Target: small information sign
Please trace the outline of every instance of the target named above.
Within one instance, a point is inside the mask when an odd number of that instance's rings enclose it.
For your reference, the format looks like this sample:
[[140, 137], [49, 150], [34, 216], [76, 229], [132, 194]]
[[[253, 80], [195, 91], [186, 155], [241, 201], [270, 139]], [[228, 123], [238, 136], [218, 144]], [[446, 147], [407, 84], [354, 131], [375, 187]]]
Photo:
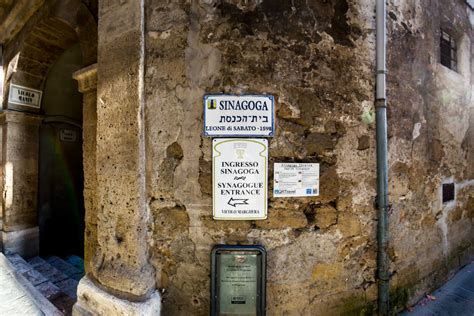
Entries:
[[60, 140], [63, 142], [76, 142], [77, 138], [77, 133], [75, 130], [67, 129], [61, 129], [60, 132]]
[[204, 136], [239, 137], [272, 137], [274, 134], [274, 97], [270, 95], [206, 95], [204, 98]]
[[213, 139], [213, 218], [219, 220], [257, 220], [266, 219], [267, 215], [267, 176], [268, 142], [266, 139]]
[[246, 246], [216, 245], [211, 254], [212, 267], [211, 268], [212, 283], [211, 288], [212, 298], [211, 315], [218, 316], [234, 315], [247, 316], [265, 316], [266, 257], [266, 252], [264, 246]]
[[220, 309], [223, 314], [238, 314], [253, 315], [256, 313], [257, 299], [257, 253], [241, 253], [221, 253], [219, 275], [221, 276], [220, 281]]
[[274, 163], [274, 197], [298, 197], [319, 196], [319, 163]]
[[42, 91], [13, 84], [10, 84], [9, 100], [7, 101], [10, 103], [25, 106], [36, 108], [40, 108], [41, 102]]

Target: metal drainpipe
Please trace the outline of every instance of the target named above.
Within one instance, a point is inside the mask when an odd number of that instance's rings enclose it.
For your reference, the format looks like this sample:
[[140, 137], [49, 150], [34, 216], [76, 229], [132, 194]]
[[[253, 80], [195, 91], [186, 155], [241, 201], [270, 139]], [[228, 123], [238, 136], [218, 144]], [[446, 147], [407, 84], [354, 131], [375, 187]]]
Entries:
[[389, 268], [388, 245], [389, 238], [388, 233], [388, 166], [387, 131], [386, 75], [387, 71], [386, 66], [386, 5], [385, 0], [377, 0], [376, 5], [376, 100], [375, 104], [376, 110], [376, 140], [377, 162], [377, 190], [378, 224], [377, 234], [378, 244], [377, 261], [378, 285], [378, 311], [379, 315], [388, 315], [390, 310], [389, 303]]

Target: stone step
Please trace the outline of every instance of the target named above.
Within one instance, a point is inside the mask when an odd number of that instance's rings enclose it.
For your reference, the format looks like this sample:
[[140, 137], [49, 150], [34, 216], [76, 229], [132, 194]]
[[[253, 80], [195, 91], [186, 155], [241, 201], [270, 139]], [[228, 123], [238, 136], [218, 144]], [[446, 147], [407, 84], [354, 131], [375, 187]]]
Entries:
[[17, 272], [21, 274], [40, 294], [56, 306], [64, 315], [69, 315], [77, 297], [76, 296], [77, 287], [80, 279], [83, 275], [83, 260], [76, 256], [69, 256], [69, 261], [64, 260], [56, 256], [48, 257], [46, 260], [40, 257], [34, 257], [26, 261], [20, 256], [16, 254], [8, 255], [8, 259]]
[[34, 257], [28, 261], [33, 267], [34, 269], [40, 273], [46, 278], [50, 281], [55, 284], [66, 279], [68, 279], [68, 276], [57, 269], [51, 265], [46, 261], [43, 259], [39, 257]]
[[14, 267], [17, 272], [21, 274], [22, 274], [27, 271], [32, 269], [32, 266], [28, 263], [20, 256], [17, 254], [13, 254], [9, 255], [6, 255], [6, 256], [9, 261]]
[[73, 277], [73, 276], [81, 274], [81, 270], [80, 270], [68, 262], [56, 256], [51, 256], [46, 259], [47, 262], [54, 267], [69, 277]]
[[49, 300], [51, 301], [52, 298], [58, 295], [61, 291], [58, 286], [49, 281], [45, 281], [47, 282], [44, 282], [35, 286], [35, 288], [39, 290], [40, 293]]
[[59, 294], [53, 296], [49, 299], [52, 304], [60, 310], [63, 314], [64, 315], [71, 315], [72, 313], [72, 309], [75, 302], [75, 299], [72, 298], [66, 294], [62, 292], [57, 293]]
[[34, 267], [27, 262], [20, 256], [17, 254], [7, 255], [8, 260], [12, 263], [17, 273], [21, 274], [26, 279], [35, 287], [42, 283], [47, 282], [47, 279], [40, 273], [34, 269]]
[[16, 271], [22, 275], [45, 297], [62, 310], [75, 302], [77, 287], [80, 279], [84, 276], [83, 259], [74, 255], [69, 257], [65, 260], [55, 256], [48, 257], [46, 260], [38, 256], [25, 261], [22, 257], [16, 254], [8, 255], [9, 260], [15, 268]]
[[[16, 255], [9, 255], [10, 258], [7, 258], [0, 252], [0, 304], [5, 315], [46, 315], [57, 316], [64, 315], [51, 301], [47, 295], [44, 295], [44, 291], [40, 291], [37, 287], [33, 286], [33, 283], [38, 283], [38, 275], [45, 281], [38, 285], [44, 288], [48, 282], [24, 260], [20, 257]], [[30, 276], [37, 272], [33, 281], [25, 278], [24, 275]]]
[[71, 256], [67, 256], [65, 260], [72, 265], [81, 271], [82, 274], [84, 274], [84, 261], [83, 259], [79, 257], [74, 255], [69, 255]]
[[35, 267], [43, 264], [47, 262], [42, 258], [38, 256], [35, 257], [31, 258], [28, 261], [28, 262], [33, 268]]
[[63, 292], [73, 299], [76, 299], [77, 297], [77, 289], [79, 281], [70, 278], [65, 280], [64, 280], [57, 283], [56, 284], [61, 290]]
[[22, 274], [32, 285], [36, 287], [39, 285], [48, 281], [48, 279], [46, 278], [39, 272], [33, 268], [31, 269], [26, 271], [22, 273]]
[[18, 254], [8, 255], [8, 259], [12, 264], [15, 268], [15, 270], [19, 273], [45, 297], [49, 300], [51, 298], [58, 295], [61, 292], [60, 289], [33, 267], [38, 266], [44, 263], [41, 257], [36, 257], [29, 260], [33, 263], [31, 264], [26, 261], [20, 256]]

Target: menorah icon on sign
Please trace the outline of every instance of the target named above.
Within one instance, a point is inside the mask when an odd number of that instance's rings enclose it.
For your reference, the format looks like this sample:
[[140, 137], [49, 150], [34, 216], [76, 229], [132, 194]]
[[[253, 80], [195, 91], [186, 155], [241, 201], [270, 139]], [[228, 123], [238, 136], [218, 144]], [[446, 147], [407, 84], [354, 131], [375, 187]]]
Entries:
[[245, 149], [236, 149], [237, 159], [244, 159]]
[[207, 108], [211, 110], [212, 110], [216, 109], [217, 103], [216, 104], [216, 100], [213, 99], [209, 99], [208, 101], [207, 99]]

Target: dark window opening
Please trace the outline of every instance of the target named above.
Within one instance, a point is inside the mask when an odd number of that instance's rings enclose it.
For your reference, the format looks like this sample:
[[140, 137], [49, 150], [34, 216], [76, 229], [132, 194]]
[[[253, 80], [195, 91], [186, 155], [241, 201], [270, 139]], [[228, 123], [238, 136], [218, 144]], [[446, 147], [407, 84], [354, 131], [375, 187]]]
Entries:
[[440, 47], [440, 60], [441, 64], [451, 69], [452, 70], [457, 71], [457, 48], [455, 39], [450, 34], [443, 30], [441, 30]]
[[450, 202], [448, 201], [453, 201], [455, 198], [455, 184], [453, 183], [446, 183], [442, 185], [442, 197], [443, 203]]

